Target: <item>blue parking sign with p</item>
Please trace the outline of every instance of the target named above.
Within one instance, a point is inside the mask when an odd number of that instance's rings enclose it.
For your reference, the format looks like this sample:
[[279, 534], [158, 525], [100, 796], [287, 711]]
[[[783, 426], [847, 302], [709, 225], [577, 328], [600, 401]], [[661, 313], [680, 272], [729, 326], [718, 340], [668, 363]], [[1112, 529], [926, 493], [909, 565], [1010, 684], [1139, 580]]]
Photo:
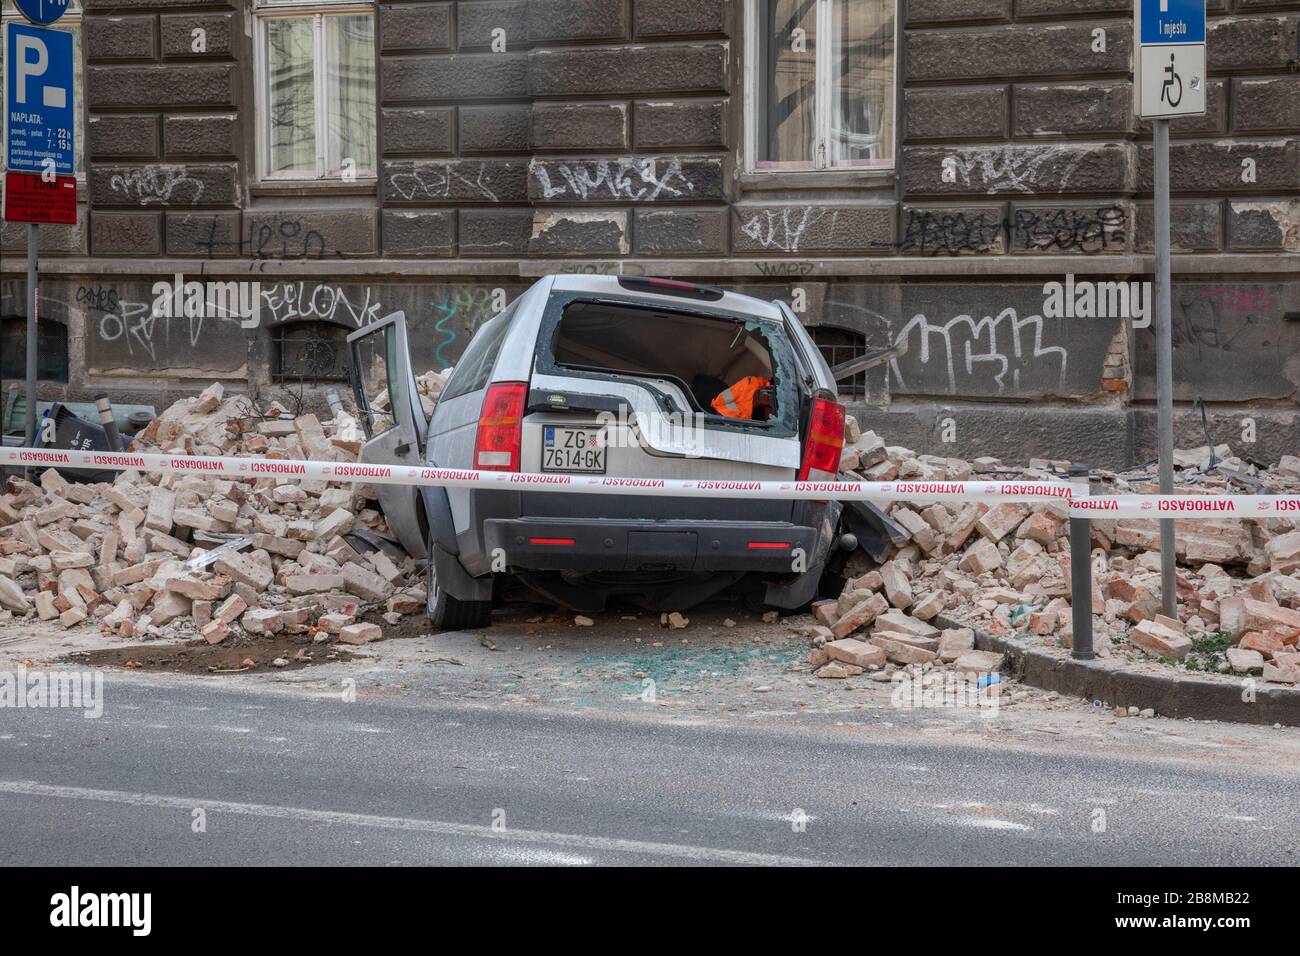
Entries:
[[71, 175], [75, 173], [74, 135], [75, 125], [74, 80], [74, 47], [72, 34], [65, 31], [35, 27], [12, 21], [4, 23], [4, 161], [9, 171]]

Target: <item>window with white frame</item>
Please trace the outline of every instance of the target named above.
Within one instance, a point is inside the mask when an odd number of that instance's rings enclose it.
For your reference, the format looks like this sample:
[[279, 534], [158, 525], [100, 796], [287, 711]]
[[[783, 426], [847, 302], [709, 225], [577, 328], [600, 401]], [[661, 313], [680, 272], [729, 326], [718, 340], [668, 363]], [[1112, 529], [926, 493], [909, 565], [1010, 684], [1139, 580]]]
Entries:
[[[50, 28], [72, 33], [73, 41], [75, 126], [74, 137], [75, 172], [79, 180], [85, 179], [84, 150], [85, 133], [84, 66], [82, 50], [82, 6], [79, 0], [69, 0], [66, 11]], [[0, 5], [0, 21], [7, 22], [12, 20], [23, 23], [29, 22], [20, 15], [13, 0], [1, 0]], [[3, 76], [3, 49], [0, 49], [0, 76]]]
[[258, 166], [261, 178], [269, 180], [350, 180], [376, 177], [376, 64], [374, 7], [370, 0], [326, 0], [320, 3], [303, 0], [255, 0], [257, 58]]
[[750, 170], [818, 170], [842, 168], [889, 168], [894, 166], [897, 0], [748, 0], [746, 7], [747, 53], [747, 163]]

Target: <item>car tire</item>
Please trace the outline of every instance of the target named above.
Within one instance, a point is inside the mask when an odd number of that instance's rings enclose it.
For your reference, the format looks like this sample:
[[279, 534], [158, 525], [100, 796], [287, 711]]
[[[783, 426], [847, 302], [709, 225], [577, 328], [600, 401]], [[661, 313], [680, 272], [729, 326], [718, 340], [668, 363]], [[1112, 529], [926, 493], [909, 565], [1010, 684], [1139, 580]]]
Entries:
[[761, 580], [752, 580], [745, 583], [738, 594], [742, 605], [747, 612], [754, 614], [762, 614], [769, 610], [766, 600], [766, 583]]
[[480, 629], [489, 626], [492, 607], [492, 601], [468, 601], [455, 598], [439, 587], [433, 555], [433, 544], [430, 539], [428, 550], [429, 555], [426, 579], [426, 612], [429, 623], [435, 630], [459, 630]]

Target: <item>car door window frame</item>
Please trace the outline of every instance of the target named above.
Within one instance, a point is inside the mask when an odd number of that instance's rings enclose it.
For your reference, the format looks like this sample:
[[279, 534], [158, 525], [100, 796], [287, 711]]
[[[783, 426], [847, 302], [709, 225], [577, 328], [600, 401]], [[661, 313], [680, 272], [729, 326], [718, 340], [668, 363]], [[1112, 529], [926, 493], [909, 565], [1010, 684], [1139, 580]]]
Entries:
[[[353, 390], [363, 421], [363, 428], [369, 442], [408, 424], [401, 416], [398, 396], [404, 396], [416, 418], [409, 423], [420, 447], [427, 443], [428, 423], [424, 416], [417, 389], [411, 394], [412, 382], [395, 381], [401, 364], [399, 356], [402, 345], [406, 345], [406, 370], [412, 378], [414, 373], [409, 350], [409, 338], [406, 332], [404, 312], [397, 312], [384, 317], [377, 322], [349, 336], [347, 345], [350, 375], [354, 376]], [[388, 394], [389, 409], [387, 415], [393, 423], [379, 432], [373, 429], [377, 413], [371, 408], [371, 398], [365, 386], [364, 371], [355, 360], [359, 345], [368, 338], [377, 335], [383, 335], [384, 379]]]
[[[491, 380], [491, 376], [520, 300], [516, 299], [500, 313], [483, 324], [477, 331], [459, 360], [441, 397], [442, 400], [449, 400], [483, 389]], [[475, 345], [483, 342], [485, 351], [481, 356], [474, 353]], [[468, 364], [466, 359], [478, 365]]]
[[[762, 331], [774, 361], [774, 377], [778, 385], [778, 416], [766, 421], [738, 420], [711, 413], [704, 413], [704, 420], [709, 426], [749, 432], [775, 438], [799, 437], [798, 427], [802, 369], [788, 332], [780, 321], [744, 315], [694, 304], [656, 302], [639, 298], [576, 291], [553, 293], [546, 305], [537, 337], [536, 371], [549, 376], [597, 381], [618, 381], [637, 386], [652, 394], [660, 408], [666, 400], [675, 404], [664, 392], [633, 376], [577, 370], [557, 363], [554, 358], [554, 350], [565, 309], [575, 301], [657, 310], [666, 310], [755, 326]], [[678, 409], [682, 413], [689, 413], [691, 409]]]

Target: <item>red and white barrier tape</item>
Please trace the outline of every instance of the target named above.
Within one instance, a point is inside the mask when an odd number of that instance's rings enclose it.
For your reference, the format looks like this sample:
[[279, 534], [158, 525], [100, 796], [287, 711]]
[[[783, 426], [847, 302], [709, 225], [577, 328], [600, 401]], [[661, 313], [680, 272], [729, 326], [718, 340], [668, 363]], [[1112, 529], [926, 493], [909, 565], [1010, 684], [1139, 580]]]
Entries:
[[1056, 499], [1078, 517], [1173, 517], [1181, 519], [1300, 517], [1300, 496], [1078, 496], [1080, 488], [1061, 481], [963, 481], [813, 482], [631, 478], [573, 474], [496, 472], [406, 466], [258, 458], [202, 457], [50, 449], [4, 448], [0, 450], [0, 465], [150, 472], [246, 480], [281, 478], [335, 482], [508, 490], [535, 490], [564, 493], [681, 497], [705, 496], [755, 499], [961, 502], [976, 500], [990, 502], [1039, 502]]

